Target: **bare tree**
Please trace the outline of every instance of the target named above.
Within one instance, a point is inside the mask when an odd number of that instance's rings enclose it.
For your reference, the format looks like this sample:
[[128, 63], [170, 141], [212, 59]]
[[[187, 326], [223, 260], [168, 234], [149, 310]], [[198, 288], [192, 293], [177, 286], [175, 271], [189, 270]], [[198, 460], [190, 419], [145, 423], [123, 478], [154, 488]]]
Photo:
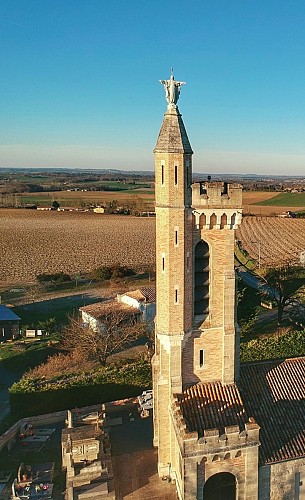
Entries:
[[278, 310], [278, 324], [282, 324], [283, 315], [288, 306], [292, 306], [300, 296], [303, 290], [305, 283], [305, 271], [303, 267], [299, 266], [294, 266], [289, 264], [285, 264], [275, 268], [269, 268], [265, 275], [264, 280], [268, 287], [264, 293], [265, 295], [269, 295], [276, 302]]
[[85, 350], [90, 358], [98, 360], [104, 367], [109, 356], [124, 349], [134, 343], [136, 339], [146, 336], [146, 325], [141, 322], [137, 322], [137, 313], [131, 316], [127, 312], [112, 305], [112, 306], [106, 309], [101, 320], [102, 326], [97, 331], [89, 326], [84, 327], [79, 319], [71, 317], [68, 325], [64, 328], [61, 345], [64, 349], [70, 351], [77, 349]]

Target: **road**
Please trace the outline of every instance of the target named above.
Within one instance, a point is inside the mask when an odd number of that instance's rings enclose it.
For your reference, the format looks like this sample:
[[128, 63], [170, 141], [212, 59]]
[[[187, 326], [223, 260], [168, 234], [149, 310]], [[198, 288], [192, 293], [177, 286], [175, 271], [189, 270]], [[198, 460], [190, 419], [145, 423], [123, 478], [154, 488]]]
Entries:
[[244, 284], [261, 292], [267, 295], [272, 299], [273, 298], [277, 295], [277, 292], [271, 288], [266, 284], [263, 283], [259, 278], [252, 274], [251, 274], [244, 269], [238, 269], [237, 272], [239, 277], [243, 280]]

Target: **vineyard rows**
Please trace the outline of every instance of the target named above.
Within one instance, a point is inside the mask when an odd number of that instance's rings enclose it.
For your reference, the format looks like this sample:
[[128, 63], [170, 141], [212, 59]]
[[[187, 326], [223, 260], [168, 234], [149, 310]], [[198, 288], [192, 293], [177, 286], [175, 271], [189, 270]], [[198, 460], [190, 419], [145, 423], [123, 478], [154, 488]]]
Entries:
[[297, 264], [300, 259], [300, 253], [305, 250], [305, 219], [296, 219], [273, 217], [244, 217], [241, 224], [236, 232], [236, 239], [241, 241], [243, 249], [246, 250], [251, 257], [258, 260], [260, 252], [261, 265], [265, 267], [271, 267], [287, 263]]

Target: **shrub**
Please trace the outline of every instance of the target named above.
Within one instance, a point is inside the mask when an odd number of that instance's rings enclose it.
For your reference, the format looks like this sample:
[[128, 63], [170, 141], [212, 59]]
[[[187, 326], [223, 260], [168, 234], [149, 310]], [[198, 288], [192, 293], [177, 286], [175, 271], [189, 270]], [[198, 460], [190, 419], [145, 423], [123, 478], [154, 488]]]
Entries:
[[65, 409], [83, 406], [136, 396], [146, 389], [150, 388], [152, 383], [151, 376], [151, 366], [149, 362], [140, 361], [117, 367], [111, 366], [88, 372], [82, 371], [82, 365], [78, 364], [78, 371], [73, 373], [50, 377], [44, 376], [37, 377], [37, 371], [33, 370], [12, 386], [10, 390], [10, 400], [11, 412], [19, 418], [23, 416], [57, 411]]
[[248, 342], [242, 342], [240, 348], [240, 358], [242, 362], [273, 359], [302, 356], [305, 354], [305, 331], [290, 331], [284, 330], [284, 333], [261, 339], [255, 339]]
[[38, 274], [36, 278], [39, 283], [46, 283], [50, 282], [55, 283], [65, 283], [63, 282], [71, 281], [71, 277], [69, 275], [62, 272], [58, 272], [60, 273], [49, 274], [41, 273], [43, 274]]
[[117, 264], [115, 264], [111, 266], [102, 266], [93, 271], [93, 277], [96, 279], [101, 281], [113, 279], [119, 279], [125, 277], [134, 275], [135, 273], [131, 268]]

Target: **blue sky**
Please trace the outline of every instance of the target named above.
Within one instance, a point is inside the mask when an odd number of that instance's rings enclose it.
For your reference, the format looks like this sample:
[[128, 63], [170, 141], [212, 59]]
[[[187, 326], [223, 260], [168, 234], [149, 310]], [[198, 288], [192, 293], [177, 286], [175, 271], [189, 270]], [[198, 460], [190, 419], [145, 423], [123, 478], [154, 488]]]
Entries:
[[0, 4], [0, 166], [107, 168], [153, 170], [153, 150], [166, 107], [164, 91], [158, 80], [170, 77], [170, 66], [174, 67], [176, 79], [186, 81], [187, 85], [182, 88], [179, 105], [194, 152], [194, 171], [211, 173], [232, 172], [305, 175], [305, 2], [301, 0], [191, 0], [187, 1], [131, 0], [3, 0]]

